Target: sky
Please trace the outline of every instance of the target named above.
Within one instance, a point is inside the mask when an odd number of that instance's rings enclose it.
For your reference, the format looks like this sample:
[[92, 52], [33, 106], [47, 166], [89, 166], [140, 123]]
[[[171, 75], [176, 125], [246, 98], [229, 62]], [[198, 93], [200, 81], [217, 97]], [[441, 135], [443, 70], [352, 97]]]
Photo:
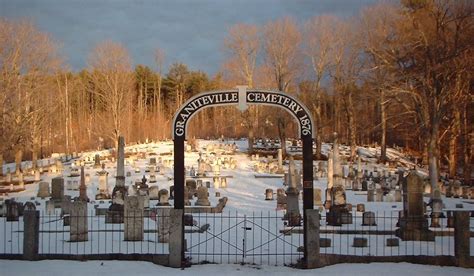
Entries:
[[156, 48], [162, 49], [165, 54], [165, 68], [174, 62], [181, 62], [187, 65], [193, 70], [201, 70], [212, 75], [218, 71], [225, 57], [223, 42], [229, 28], [236, 23], [258, 24], [262, 25], [269, 21], [288, 16], [295, 18], [300, 24], [310, 18], [321, 14], [330, 13], [343, 17], [347, 17], [358, 14], [361, 8], [376, 0], [169, 0], [9, 0], [0, 0], [0, 16], [10, 18], [29, 18], [43, 31], [48, 32], [61, 46], [61, 53], [72, 70], [77, 71], [87, 67], [88, 54], [100, 41], [109, 40], [121, 43], [128, 49], [134, 65], [143, 64], [156, 68], [153, 55]]

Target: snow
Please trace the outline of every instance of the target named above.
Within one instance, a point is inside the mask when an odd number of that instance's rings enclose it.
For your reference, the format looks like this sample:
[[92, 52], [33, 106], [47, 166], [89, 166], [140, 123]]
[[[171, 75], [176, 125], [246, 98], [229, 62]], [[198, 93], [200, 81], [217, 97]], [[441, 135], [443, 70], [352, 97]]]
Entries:
[[[255, 178], [256, 173], [253, 169], [255, 163], [245, 153], [247, 145], [247, 140], [230, 140], [225, 143], [236, 143], [240, 151], [231, 157], [236, 158], [238, 166], [236, 170], [222, 169], [220, 175], [229, 175], [227, 188], [216, 189], [211, 185], [209, 191], [211, 204], [215, 206], [219, 200], [214, 196], [216, 191], [229, 198], [223, 214], [192, 214], [200, 227], [209, 222], [210, 230], [204, 233], [187, 233], [188, 249], [187, 255], [193, 257], [193, 264], [204, 260], [233, 263], [242, 261], [241, 252], [247, 250], [247, 261], [273, 265], [294, 263], [302, 254], [296, 250], [302, 244], [303, 235], [298, 234], [286, 236], [278, 232], [286, 227], [281, 219], [284, 214], [283, 210], [276, 210], [276, 201], [265, 201], [265, 189], [270, 188], [275, 192], [284, 186], [281, 178]], [[144, 219], [145, 236], [142, 242], [123, 242], [123, 225], [115, 225], [105, 224], [105, 217], [94, 216], [94, 205], [98, 204], [102, 208], [110, 206], [108, 200], [103, 203], [96, 202], [88, 204], [88, 209], [91, 215], [89, 219], [89, 242], [69, 243], [69, 227], [63, 227], [58, 208], [56, 216], [44, 217], [45, 200], [36, 199], [42, 205], [38, 207], [42, 212], [41, 231], [50, 231], [40, 233], [40, 253], [93, 254], [122, 253], [168, 253], [168, 244], [158, 242], [155, 222], [148, 218]], [[385, 241], [394, 235], [354, 235], [322, 234], [321, 238], [330, 237], [333, 245], [328, 248], [321, 248], [321, 253], [382, 256], [393, 255], [454, 255], [454, 240], [452, 236], [437, 237], [435, 243], [400, 241], [400, 247], [394, 248], [385, 246]], [[386, 218], [377, 220], [378, 226], [361, 226], [362, 213], [355, 213], [353, 224], [340, 227], [326, 226], [323, 222], [321, 230], [394, 230], [398, 217], [398, 211], [402, 209], [402, 202], [367, 202], [365, 193], [347, 190], [346, 194], [348, 203], [352, 203], [354, 210], [357, 203], [364, 203], [366, 211], [374, 211], [377, 217], [382, 216]], [[5, 222], [5, 218], [0, 218], [0, 253], [22, 253], [22, 216], [19, 222]], [[170, 141], [146, 144], [127, 146], [125, 151], [139, 151], [158, 154], [171, 152], [173, 145]], [[362, 156], [364, 163], [363, 168], [382, 170], [384, 166], [375, 163], [379, 148], [359, 147], [358, 151]], [[261, 269], [229, 265], [221, 267], [227, 269], [232, 273], [262, 273], [286, 271], [286, 268], [265, 267]], [[125, 178], [127, 186], [142, 178], [149, 157], [158, 157], [154, 155], [135, 162], [142, 172], [135, 174], [131, 164], [126, 164], [125, 171], [131, 171], [132, 177]], [[9, 195], [22, 203], [37, 195], [38, 184], [25, 185], [26, 191]], [[163, 175], [157, 174], [157, 183], [147, 183], [151, 186], [156, 185], [162, 188], [168, 188], [172, 183], [173, 172], [170, 166], [164, 170]], [[98, 186], [97, 170], [89, 166], [84, 171], [90, 175], [91, 180], [88, 184], [88, 197], [94, 199]], [[457, 203], [465, 202], [463, 210], [474, 210], [474, 200], [447, 198], [442, 197], [447, 209], [455, 209]], [[291, 255], [288, 259], [277, 258], [263, 262], [258, 262], [262, 255], [274, 249], [280, 249]], [[409, 168], [414, 165], [395, 149], [388, 149], [388, 157], [393, 160], [398, 160], [402, 166]], [[188, 172], [191, 167], [197, 168], [198, 153], [186, 152], [185, 162]], [[368, 237], [369, 248], [352, 248], [352, 239], [356, 237]], [[106, 169], [109, 173], [109, 190], [115, 185], [113, 162], [106, 162]], [[200, 273], [215, 269], [220, 271], [220, 266], [198, 266], [185, 270]], [[104, 262], [110, 272], [119, 267], [126, 267], [127, 262]], [[325, 177], [314, 181], [314, 187], [324, 191], [328, 182]], [[239, 229], [245, 223], [254, 230], [249, 231], [246, 244], [242, 244], [244, 232]], [[213, 255], [193, 255], [199, 252], [232, 254], [223, 260]], [[65, 187], [69, 179], [70, 165], [64, 165]], [[81, 156], [107, 155], [107, 151], [92, 151]], [[422, 272], [439, 271], [426, 266], [418, 266]], [[341, 144], [341, 154], [348, 155], [350, 148]], [[142, 263], [143, 268], [164, 269], [148, 263]], [[199, 140], [200, 147], [219, 142]], [[52, 176], [43, 173], [42, 181], [51, 182]], [[323, 153], [327, 153], [332, 145], [323, 144]], [[65, 190], [66, 194], [76, 197], [79, 192]], [[403, 269], [413, 265], [389, 264]], [[350, 265], [359, 267], [363, 271], [368, 270], [368, 265]], [[174, 160], [171, 154], [162, 158], [169, 160]], [[332, 267], [322, 269], [317, 271], [329, 272]], [[83, 264], [75, 262], [66, 262], [73, 266]], [[151, 200], [149, 206], [153, 206], [158, 202]], [[13, 172], [14, 164], [6, 164], [10, 168]], [[474, 239], [471, 239], [471, 248], [474, 248]], [[301, 162], [297, 160], [296, 165], [301, 168]], [[0, 267], [0, 276], [5, 271]], [[28, 268], [30, 263], [25, 264], [24, 269]], [[300, 210], [302, 210], [302, 200], [300, 200]], [[58, 272], [62, 268], [59, 261]], [[36, 262], [32, 264], [42, 264], [45, 262]], [[446, 220], [442, 220], [442, 224], [446, 225]], [[97, 262], [88, 262], [92, 266]], [[140, 267], [136, 274], [140, 274]]]
[[349, 275], [374, 275], [397, 276], [406, 274], [409, 275], [428, 275], [432, 276], [443, 275], [473, 275], [474, 269], [468, 269], [453, 267], [430, 266], [404, 263], [381, 263], [359, 264], [339, 264], [318, 269], [304, 270], [299, 270], [287, 267], [241, 265], [237, 264], [227, 265], [216, 265], [212, 264], [200, 265], [194, 265], [183, 270], [164, 267], [147, 262], [131, 261], [88, 261], [84, 262], [76, 261], [59, 261], [61, 260], [31, 262], [25, 261], [12, 261], [0, 260], [0, 275], [4, 276], [31, 275], [45, 275], [49, 276], [62, 275], [75, 276], [90, 275], [113, 276], [126, 274], [133, 275], [192, 275], [196, 276], [201, 275], [278, 275], [336, 275], [340, 276]]

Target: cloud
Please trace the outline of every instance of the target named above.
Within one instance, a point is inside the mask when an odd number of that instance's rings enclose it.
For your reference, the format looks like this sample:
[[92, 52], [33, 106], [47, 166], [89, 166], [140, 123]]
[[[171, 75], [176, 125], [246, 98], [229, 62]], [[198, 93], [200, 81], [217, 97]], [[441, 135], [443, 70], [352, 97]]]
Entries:
[[86, 67], [88, 54], [98, 42], [107, 39], [122, 43], [128, 49], [135, 64], [154, 66], [153, 51], [158, 47], [165, 51], [167, 65], [179, 61], [186, 64], [195, 70], [199, 69], [212, 74], [217, 71], [224, 58], [222, 42], [229, 27], [239, 22], [259, 24], [285, 16], [291, 16], [302, 22], [315, 15], [326, 13], [331, 13], [341, 16], [350, 16], [358, 13], [361, 7], [376, 0], [297, 0], [293, 1], [271, 0], [194, 0], [164, 1], [142, 0], [129, 1], [123, 0], [84, 0], [80, 1], [48, 0], [0, 0], [0, 16], [11, 18], [29, 17], [44, 31], [48, 32], [63, 45], [63, 52], [68, 62], [75, 71]]

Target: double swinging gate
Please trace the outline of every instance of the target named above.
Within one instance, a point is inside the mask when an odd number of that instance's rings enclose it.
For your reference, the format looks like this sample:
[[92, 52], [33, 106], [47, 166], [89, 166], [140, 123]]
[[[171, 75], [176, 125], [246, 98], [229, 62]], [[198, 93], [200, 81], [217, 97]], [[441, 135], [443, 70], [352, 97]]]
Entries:
[[262, 212], [249, 214], [241, 214], [234, 212], [215, 214], [193, 214], [195, 225], [186, 227], [185, 232], [185, 256], [192, 263], [240, 263], [264, 265], [284, 265], [288, 266], [295, 265], [303, 256], [302, 248], [303, 244], [303, 235], [290, 233], [298, 227], [287, 227], [282, 219], [283, 213], [278, 211], [273, 212]]
[[[266, 256], [269, 264], [271, 255], [276, 263], [282, 260], [286, 264], [285, 258], [280, 258], [276, 256], [287, 256], [287, 249], [291, 256], [300, 255], [298, 250], [301, 245], [306, 244], [307, 234], [306, 221], [303, 221], [303, 235], [298, 235], [302, 242], [296, 245], [292, 241], [295, 237], [286, 235], [278, 230], [284, 228], [282, 216], [258, 215], [230, 215], [226, 216], [206, 215], [198, 217], [200, 226], [203, 220], [220, 220], [220, 224], [208, 223], [207, 229], [201, 227], [198, 231], [207, 230], [199, 234], [188, 229], [188, 239], [187, 254], [185, 250], [186, 246], [182, 246], [181, 259], [195, 253], [199, 263], [201, 255], [204, 261], [216, 261], [216, 257], [227, 256], [228, 262], [233, 257], [236, 262], [246, 262], [251, 258], [253, 262], [258, 256], [262, 260]], [[306, 214], [306, 210], [313, 210], [313, 153], [312, 149], [313, 135], [313, 122], [309, 111], [299, 100], [284, 92], [255, 89], [249, 89], [245, 86], [238, 86], [236, 90], [215, 91], [198, 94], [190, 99], [176, 112], [173, 120], [172, 129], [174, 148], [174, 208], [184, 210], [184, 197], [185, 175], [184, 148], [187, 126], [190, 119], [202, 109], [207, 107], [231, 105], [237, 106], [239, 110], [244, 111], [249, 104], [267, 105], [279, 107], [287, 111], [297, 121], [303, 146], [303, 219]], [[303, 259], [307, 262], [309, 254], [307, 246], [302, 246]], [[215, 247], [216, 241], [220, 243], [218, 248]], [[222, 238], [225, 234], [229, 235], [226, 239]], [[183, 242], [186, 231], [183, 231]], [[270, 250], [272, 244], [276, 246]], [[295, 262], [292, 260], [287, 263]]]

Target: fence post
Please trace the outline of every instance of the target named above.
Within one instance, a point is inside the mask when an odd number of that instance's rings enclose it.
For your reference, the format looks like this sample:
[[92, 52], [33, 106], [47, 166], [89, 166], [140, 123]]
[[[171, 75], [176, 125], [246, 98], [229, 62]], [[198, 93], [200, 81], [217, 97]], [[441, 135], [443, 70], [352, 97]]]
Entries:
[[319, 262], [320, 246], [320, 219], [319, 210], [312, 209], [308, 209], [306, 212], [306, 229], [305, 234], [306, 236], [304, 248], [306, 257], [306, 268], [311, 269], [309, 268], [314, 268], [318, 267]]
[[170, 230], [169, 251], [169, 266], [176, 268], [181, 268], [183, 263], [184, 257], [184, 226], [183, 221], [184, 209], [170, 209], [170, 227], [169, 232]]
[[23, 216], [24, 225], [23, 248], [23, 258], [26, 260], [38, 260], [39, 238], [39, 222], [40, 212], [36, 210], [25, 210]]
[[454, 211], [454, 236], [455, 256], [459, 267], [470, 267], [470, 219], [468, 211]]

